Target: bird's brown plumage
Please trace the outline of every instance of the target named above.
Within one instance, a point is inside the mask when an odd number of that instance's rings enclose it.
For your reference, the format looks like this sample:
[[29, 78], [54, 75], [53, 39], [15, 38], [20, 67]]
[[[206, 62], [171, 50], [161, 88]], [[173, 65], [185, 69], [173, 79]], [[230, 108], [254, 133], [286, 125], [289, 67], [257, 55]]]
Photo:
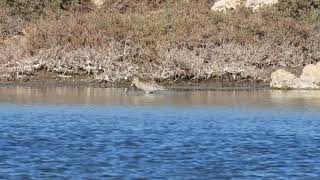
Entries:
[[152, 81], [144, 81], [138, 78], [134, 78], [132, 82], [131, 86], [135, 85], [137, 88], [142, 90], [146, 92], [147, 93], [152, 93], [156, 91], [160, 91], [167, 90], [162, 86], [158, 85], [156, 82]]

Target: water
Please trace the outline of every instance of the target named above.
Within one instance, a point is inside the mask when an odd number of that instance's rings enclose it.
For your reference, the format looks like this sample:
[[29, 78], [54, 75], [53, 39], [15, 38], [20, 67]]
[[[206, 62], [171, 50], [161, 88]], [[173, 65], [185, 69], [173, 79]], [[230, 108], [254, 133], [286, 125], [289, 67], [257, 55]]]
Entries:
[[145, 95], [135, 91], [125, 95], [121, 89], [65, 88], [42, 88], [38, 89], [15, 87], [1, 87], [0, 92], [0, 179], [320, 179], [320, 111], [320, 91], [272, 91], [268, 90], [250, 91], [180, 91], [151, 95]]

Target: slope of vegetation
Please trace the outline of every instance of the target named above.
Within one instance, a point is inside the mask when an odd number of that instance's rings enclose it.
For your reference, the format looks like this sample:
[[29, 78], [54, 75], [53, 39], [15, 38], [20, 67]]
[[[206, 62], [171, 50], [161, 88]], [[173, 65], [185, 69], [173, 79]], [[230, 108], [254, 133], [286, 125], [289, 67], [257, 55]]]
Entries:
[[185, 80], [199, 80], [231, 77], [235, 80], [247, 79], [253, 81], [269, 81], [270, 72], [278, 68], [295, 68], [320, 61], [320, 0], [303, 1], [299, 0], [281, 0], [279, 4], [272, 7], [266, 7], [255, 13], [249, 9], [241, 8], [224, 14], [210, 11], [213, 1], [189, 0], [108, 0], [103, 7], [98, 9], [89, 0], [6, 0], [0, 2], [0, 63], [2, 77], [8, 79], [15, 79], [21, 76], [35, 74], [39, 72], [49, 72], [68, 75], [85, 75], [96, 79], [116, 83], [127, 81], [138, 75], [160, 81]]

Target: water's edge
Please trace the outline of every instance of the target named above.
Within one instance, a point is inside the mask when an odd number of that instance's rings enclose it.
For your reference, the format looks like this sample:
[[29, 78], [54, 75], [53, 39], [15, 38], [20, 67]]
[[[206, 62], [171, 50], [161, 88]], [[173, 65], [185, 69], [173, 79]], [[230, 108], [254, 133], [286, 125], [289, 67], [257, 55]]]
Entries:
[[145, 94], [141, 91], [132, 88], [126, 93], [124, 88], [106, 88], [84, 87], [63, 87], [45, 86], [39, 87], [13, 86], [0, 86], [0, 103], [33, 104], [31, 103], [54, 104], [73, 104], [112, 105], [131, 105], [138, 106], [140, 105], [149, 106], [232, 106], [271, 107], [275, 107], [286, 106], [290, 107], [300, 106], [314, 108], [320, 107], [320, 91], [312, 90], [292, 90], [288, 91], [278, 90], [271, 90], [266, 88], [256, 89], [234, 89], [230, 88], [216, 89], [208, 89], [190, 88], [186, 89], [180, 88], [172, 89], [168, 91], [160, 92], [153, 94]]

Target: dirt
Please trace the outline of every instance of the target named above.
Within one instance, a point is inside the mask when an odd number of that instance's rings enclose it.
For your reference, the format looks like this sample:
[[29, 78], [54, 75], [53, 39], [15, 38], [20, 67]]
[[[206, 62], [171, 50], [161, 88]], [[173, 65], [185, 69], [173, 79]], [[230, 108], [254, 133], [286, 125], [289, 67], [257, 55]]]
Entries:
[[[0, 86], [25, 86], [30, 87], [53, 86], [57, 87], [66, 86], [73, 86], [80, 87], [78, 86], [87, 87], [93, 87], [112, 88], [110, 87], [119, 88], [125, 88], [130, 86], [131, 82], [132, 81], [128, 80], [123, 82], [112, 83], [103, 81], [95, 80], [93, 75], [63, 75], [49, 72], [41, 72], [37, 72], [31, 75], [24, 75], [14, 79], [10, 78], [4, 78], [0, 79]], [[194, 90], [209, 89], [220, 89], [224, 88], [241, 89], [247, 89], [268, 88], [270, 83], [264, 82], [258, 82], [254, 80], [250, 79], [239, 79], [235, 80], [230, 77], [217, 77], [206, 80], [197, 81], [188, 79], [184, 80], [168, 80], [163, 82], [159, 82], [159, 84], [172, 89], [190, 89]]]

